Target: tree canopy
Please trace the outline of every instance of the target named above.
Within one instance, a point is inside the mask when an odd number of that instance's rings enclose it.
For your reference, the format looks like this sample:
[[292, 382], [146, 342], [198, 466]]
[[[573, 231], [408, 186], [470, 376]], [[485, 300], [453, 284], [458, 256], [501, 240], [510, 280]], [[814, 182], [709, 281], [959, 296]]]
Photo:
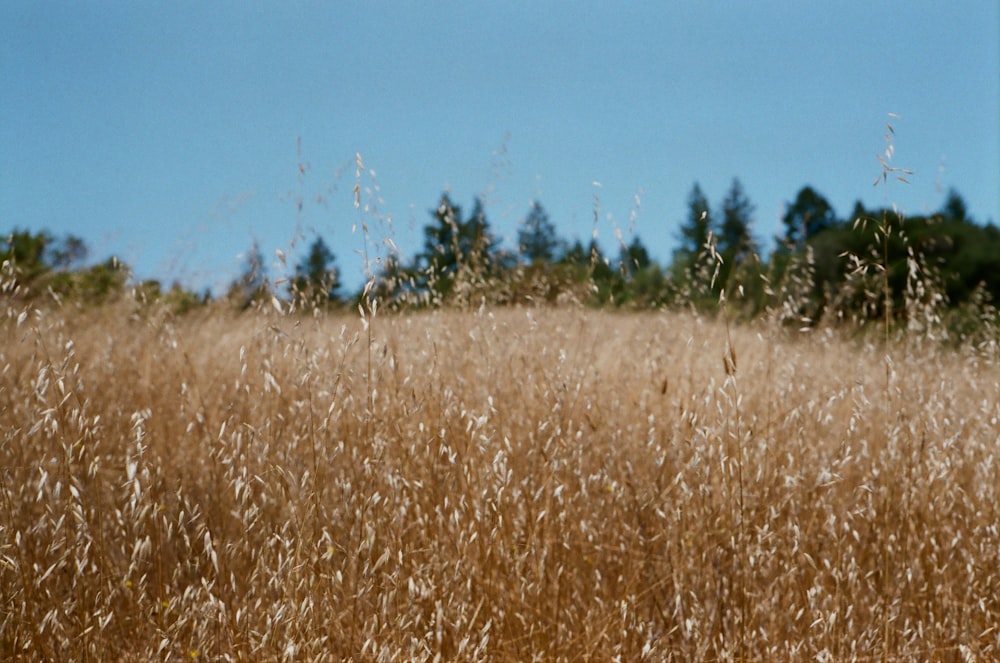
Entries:
[[295, 267], [295, 276], [290, 283], [291, 294], [303, 305], [322, 307], [339, 301], [340, 280], [339, 271], [335, 266], [335, 256], [322, 237], [316, 237], [309, 247], [307, 254]]
[[541, 203], [534, 199], [531, 204], [530, 209], [518, 232], [518, 247], [520, 255], [529, 263], [551, 263], [559, 260], [561, 256], [562, 244], [558, 236], [557, 231]]
[[794, 202], [788, 206], [781, 222], [786, 226], [785, 241], [791, 246], [802, 248], [808, 240], [814, 238], [817, 234], [834, 226], [838, 222], [833, 208], [827, 200], [810, 186], [805, 186], [799, 192]]
[[[856, 202], [848, 218], [839, 218], [830, 202], [812, 184], [801, 187], [782, 214], [783, 234], [772, 252], [764, 255], [754, 233], [755, 207], [739, 179], [735, 177], [716, 208], [696, 181], [689, 190], [686, 216], [678, 223], [677, 246], [668, 265], [660, 265], [638, 235], [619, 237], [617, 256], [607, 254], [595, 237], [565, 239], [541, 202], [533, 199], [516, 229], [516, 247], [508, 252], [494, 233], [482, 198], [474, 198], [468, 216], [446, 191], [429, 211], [421, 248], [410, 259], [396, 252], [383, 261], [366, 295], [397, 306], [462, 305], [488, 301], [498, 303], [578, 302], [598, 306], [635, 307], [690, 306], [717, 311], [721, 295], [747, 316], [783, 310], [779, 316], [799, 324], [804, 320], [856, 318], [911, 319], [929, 306], [958, 310], [972, 302], [987, 303], [1000, 300], [1000, 229], [971, 219], [965, 201], [955, 189], [949, 190], [938, 212], [906, 218], [893, 209], [868, 209]], [[125, 293], [132, 271], [113, 257], [88, 265], [89, 249], [81, 238], [15, 229], [0, 241], [4, 293], [97, 304]], [[273, 291], [260, 245], [253, 243], [226, 294], [231, 303], [242, 310], [270, 296], [289, 297], [299, 305], [316, 309], [343, 301], [342, 282], [334, 253], [323, 237], [316, 236], [296, 264], [285, 294]], [[137, 299], [172, 301], [178, 311], [208, 300], [175, 285], [165, 294], [156, 280], [133, 285]]]

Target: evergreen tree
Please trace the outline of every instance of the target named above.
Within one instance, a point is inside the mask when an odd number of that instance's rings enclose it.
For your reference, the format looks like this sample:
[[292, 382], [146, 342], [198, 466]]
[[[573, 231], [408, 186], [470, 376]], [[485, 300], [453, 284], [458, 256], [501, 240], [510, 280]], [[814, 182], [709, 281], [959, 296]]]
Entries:
[[611, 268], [608, 259], [606, 259], [595, 236], [589, 243], [587, 249], [588, 260], [591, 268], [596, 271], [601, 270], [607, 270], [607, 273], [611, 274]]
[[391, 252], [382, 262], [371, 295], [382, 303], [389, 303], [396, 306], [419, 305], [418, 275], [414, 267], [408, 267], [404, 265], [401, 256], [395, 252]]
[[530, 264], [551, 263], [558, 260], [562, 244], [557, 235], [555, 228], [541, 204], [537, 201], [532, 201], [530, 210], [518, 233], [518, 248], [521, 256]]
[[803, 248], [806, 242], [825, 229], [833, 227], [837, 222], [833, 208], [824, 197], [809, 186], [805, 186], [799, 192], [795, 200], [787, 209], [782, 219], [782, 223], [786, 226], [785, 239], [790, 246]]
[[702, 250], [713, 225], [713, 221], [708, 200], [697, 182], [693, 186], [687, 200], [688, 214], [684, 224], [680, 227], [680, 237], [681, 243], [674, 259], [684, 262], [691, 262]]
[[460, 249], [462, 253], [463, 263], [471, 272], [472, 277], [481, 277], [491, 273], [493, 269], [496, 255], [497, 243], [491, 232], [489, 223], [486, 216], [484, 205], [481, 198], [477, 197], [474, 201], [472, 212], [469, 219], [460, 229]]
[[424, 251], [417, 256], [417, 268], [437, 276], [449, 275], [453, 276], [458, 264], [460, 252], [460, 229], [463, 224], [460, 207], [454, 204], [446, 193], [441, 196], [438, 206], [431, 213], [433, 221], [424, 227]]
[[719, 228], [718, 248], [725, 262], [731, 265], [743, 262], [751, 256], [757, 253], [758, 249], [751, 231], [755, 209], [745, 192], [738, 178], [734, 178], [727, 194], [722, 203], [722, 216]]
[[635, 236], [629, 245], [621, 247], [620, 255], [619, 259], [621, 264], [623, 274], [627, 276], [631, 276], [641, 271], [646, 269], [652, 264], [652, 260], [648, 251], [638, 236]]
[[419, 285], [441, 297], [450, 296], [459, 277], [469, 281], [485, 278], [493, 270], [495, 242], [492, 236], [481, 199], [475, 201], [473, 212], [468, 221], [463, 220], [461, 208], [453, 203], [446, 192], [431, 214], [433, 221], [424, 228], [424, 249], [417, 257], [415, 269], [419, 274]]
[[714, 289], [722, 289], [731, 295], [742, 291], [745, 301], [744, 314], [753, 315], [760, 304], [760, 295], [763, 291], [759, 277], [758, 247], [752, 233], [754, 208], [738, 179], [734, 178], [730, 187], [721, 205], [721, 219], [718, 230], [717, 253], [722, 262], [712, 266], [713, 272]]
[[250, 250], [246, 255], [243, 270], [239, 276], [231, 283], [227, 293], [228, 299], [236, 305], [239, 309], [244, 310], [267, 294], [268, 290], [266, 271], [263, 256], [257, 242], [254, 242]]
[[852, 212], [849, 221], [853, 224], [857, 219], [867, 217], [869, 214], [863, 204], [860, 200], [856, 200], [852, 208]]
[[966, 203], [962, 197], [954, 188], [948, 190], [948, 194], [940, 213], [945, 217], [949, 219], [961, 222], [969, 221]]
[[609, 264], [609, 260], [605, 258], [596, 239], [591, 239], [586, 253], [591, 280], [599, 287], [610, 282], [615, 275], [615, 272]]
[[296, 275], [292, 282], [293, 295], [306, 301], [321, 305], [337, 301], [340, 286], [339, 271], [334, 267], [335, 256], [321, 237], [317, 237], [311, 244], [306, 259], [296, 265]]
[[711, 282], [716, 266], [706, 250], [706, 246], [713, 231], [715, 222], [708, 201], [699, 184], [695, 181], [687, 198], [688, 214], [680, 228], [680, 245], [674, 253], [673, 263], [670, 267], [671, 278], [683, 294], [681, 299], [687, 301], [699, 298], [705, 294]]
[[589, 264], [589, 254], [588, 250], [578, 238], [566, 250], [560, 260], [560, 264], [586, 268]]

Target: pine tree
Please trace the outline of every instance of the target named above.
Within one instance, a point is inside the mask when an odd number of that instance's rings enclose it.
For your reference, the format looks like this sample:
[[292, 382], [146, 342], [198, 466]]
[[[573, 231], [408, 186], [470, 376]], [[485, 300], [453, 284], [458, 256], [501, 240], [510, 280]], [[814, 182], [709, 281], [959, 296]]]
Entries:
[[795, 200], [787, 209], [782, 219], [782, 223], [786, 226], [785, 239], [789, 246], [803, 248], [806, 242], [822, 231], [832, 227], [837, 223], [836, 215], [830, 203], [810, 186], [805, 186], [798, 193]]
[[722, 203], [721, 222], [719, 227], [718, 248], [725, 262], [731, 265], [740, 263], [758, 252], [758, 248], [751, 231], [755, 208], [746, 194], [741, 183], [738, 178], [734, 178], [727, 194]]
[[735, 177], [721, 205], [721, 219], [718, 230], [717, 252], [721, 262], [714, 267], [718, 271], [713, 274], [714, 288], [724, 290], [732, 301], [734, 295], [741, 294], [743, 299], [748, 299], [749, 309], [744, 311], [751, 315], [760, 302], [761, 287], [757, 244], [752, 234], [754, 207], [745, 192], [739, 179]]
[[263, 256], [258, 243], [254, 242], [250, 250], [245, 257], [243, 271], [231, 284], [228, 290], [227, 297], [239, 310], [244, 310], [263, 297], [268, 293], [268, 285]]
[[339, 272], [334, 265], [335, 261], [335, 256], [321, 237], [317, 237], [311, 244], [306, 258], [295, 267], [296, 275], [292, 282], [293, 295], [299, 298], [304, 303], [308, 302], [320, 306], [339, 301], [338, 293], [340, 286]]
[[713, 227], [713, 221], [709, 203], [699, 184], [696, 182], [689, 193], [687, 201], [688, 211], [687, 217], [680, 228], [680, 245], [674, 254], [674, 270], [676, 277], [689, 280], [694, 277], [698, 267], [698, 257], [704, 253], [706, 244]]
[[538, 201], [532, 201], [530, 210], [518, 233], [518, 247], [520, 255], [530, 264], [552, 263], [560, 259], [562, 244], [557, 235], [555, 227], [550, 221], [547, 213]]
[[961, 222], [969, 221], [966, 203], [960, 194], [953, 188], [948, 191], [947, 199], [941, 209], [941, 213], [945, 218]]
[[468, 220], [463, 220], [461, 208], [453, 203], [446, 192], [431, 214], [433, 221], [424, 228], [424, 249], [417, 257], [414, 271], [419, 274], [419, 283], [422, 288], [431, 291], [435, 296], [446, 298], [451, 295], [458, 280], [462, 279], [468, 282], [486, 280], [490, 275], [496, 263], [495, 243], [481, 199], [475, 201], [473, 212]]
[[713, 222], [709, 202], [697, 181], [693, 186], [687, 200], [688, 208], [688, 216], [686, 222], [681, 228], [681, 234], [682, 244], [680, 249], [688, 256], [695, 256], [701, 251], [712, 227]]
[[652, 260], [647, 249], [638, 236], [634, 236], [629, 245], [621, 247], [619, 259], [623, 275], [630, 277], [647, 268], [652, 264]]

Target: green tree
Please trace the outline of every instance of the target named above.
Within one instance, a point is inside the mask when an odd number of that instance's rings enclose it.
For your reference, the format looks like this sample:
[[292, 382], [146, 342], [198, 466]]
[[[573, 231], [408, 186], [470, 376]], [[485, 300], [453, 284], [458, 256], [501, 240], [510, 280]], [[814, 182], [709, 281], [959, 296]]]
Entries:
[[103, 262], [81, 270], [76, 273], [75, 284], [75, 293], [83, 302], [93, 304], [100, 304], [114, 297], [122, 292], [130, 275], [130, 270], [127, 265], [112, 257]]
[[478, 278], [488, 275], [492, 275], [492, 271], [497, 261], [499, 247], [495, 237], [493, 236], [482, 199], [478, 197], [474, 200], [472, 212], [468, 220], [461, 229], [460, 246], [464, 260], [464, 265], [468, 267], [473, 277]]
[[592, 238], [586, 250], [587, 275], [594, 290], [595, 302], [599, 306], [604, 304], [613, 303], [618, 289], [618, 285], [622, 280], [620, 273], [612, 267], [609, 260], [604, 255], [596, 239]]
[[[717, 297], [712, 295], [712, 285], [716, 278], [716, 271], [720, 267], [708, 247], [715, 230], [716, 220], [713, 215], [707, 198], [699, 184], [695, 181], [687, 197], [687, 214], [679, 229], [679, 246], [674, 252], [670, 272], [676, 302], [685, 305], [694, 305], [700, 308], [712, 307], [717, 301]], [[717, 238], [712, 238], [712, 244], [717, 243]]]
[[738, 178], [734, 178], [721, 206], [721, 217], [718, 235], [718, 248], [726, 262], [732, 264], [741, 262], [757, 252], [757, 245], [752, 235], [753, 216], [755, 209]]
[[653, 262], [634, 274], [628, 283], [628, 291], [629, 301], [638, 307], [647, 308], [661, 306], [670, 302], [672, 298], [671, 285], [659, 264]]
[[724, 289], [730, 301], [741, 300], [741, 315], [752, 316], [758, 314], [764, 304], [763, 299], [764, 289], [760, 278], [762, 267], [758, 254], [759, 249], [752, 233], [754, 208], [738, 179], [734, 178], [721, 206], [721, 219], [718, 232], [718, 252], [722, 262], [718, 266], [718, 274], [714, 284], [717, 289]]
[[5, 238], [0, 251], [0, 262], [9, 262], [13, 265], [17, 282], [21, 284], [27, 284], [51, 269], [51, 265], [47, 261], [47, 254], [55, 242], [53, 236], [46, 232], [32, 233], [25, 230], [14, 230]]
[[629, 245], [621, 247], [619, 259], [621, 267], [622, 273], [627, 276], [631, 276], [649, 267], [653, 262], [647, 249], [638, 236], [634, 236]]
[[88, 254], [88, 250], [84, 241], [79, 237], [72, 235], [68, 235], [60, 242], [55, 242], [49, 252], [52, 265], [55, 269], [69, 270], [75, 267], [81, 267], [86, 260]]
[[431, 213], [433, 221], [424, 227], [424, 251], [417, 256], [418, 267], [438, 275], [454, 274], [461, 258], [461, 237], [464, 223], [462, 219], [461, 207], [453, 203], [447, 193], [441, 195], [438, 206]]
[[558, 237], [555, 227], [551, 222], [547, 213], [538, 201], [532, 201], [531, 207], [518, 232], [518, 247], [520, 255], [530, 264], [551, 263], [559, 260], [563, 244]]
[[208, 304], [211, 300], [211, 292], [207, 289], [200, 295], [175, 281], [163, 296], [162, 300], [167, 307], [176, 315], [182, 315]]
[[50, 293], [58, 300], [72, 299], [89, 304], [101, 303], [123, 291], [130, 274], [128, 266], [113, 258], [89, 267], [83, 265], [87, 252], [86, 243], [78, 237], [71, 234], [60, 240], [45, 232], [33, 233], [15, 229], [0, 246], [0, 262], [9, 262], [12, 267], [15, 285], [22, 288], [28, 296]]
[[560, 263], [573, 266], [585, 268], [589, 265], [590, 253], [578, 238], [566, 250], [560, 260]]
[[227, 297], [235, 306], [241, 310], [247, 309], [256, 301], [260, 300], [269, 293], [269, 289], [263, 256], [258, 243], [254, 242], [250, 250], [246, 255], [242, 272], [231, 284], [227, 293]]
[[940, 214], [946, 218], [956, 221], [963, 222], [969, 221], [967, 207], [963, 198], [956, 190], [952, 188], [948, 192], [945, 202], [941, 209]]
[[338, 271], [335, 266], [335, 256], [321, 237], [317, 237], [311, 244], [305, 259], [297, 264], [295, 270], [295, 277], [291, 280], [290, 288], [294, 297], [298, 298], [300, 302], [321, 306], [339, 301], [340, 280]]
[[617, 305], [626, 305], [639, 308], [655, 307], [667, 303], [670, 298], [670, 290], [668, 281], [661, 267], [651, 257], [648, 250], [639, 237], [635, 236], [629, 244], [621, 247], [619, 257], [620, 271], [616, 276], [616, 282], [613, 287], [615, 293], [614, 300]]
[[803, 248], [806, 242], [824, 230], [834, 226], [837, 222], [835, 212], [827, 200], [810, 186], [805, 186], [798, 192], [795, 201], [788, 206], [782, 220], [786, 228], [785, 233], [785, 239], [789, 246]]
[[417, 256], [414, 270], [418, 275], [418, 287], [428, 290], [437, 299], [447, 299], [453, 295], [456, 284], [460, 280], [467, 284], [482, 283], [488, 280], [495, 266], [495, 244], [481, 199], [476, 199], [472, 214], [468, 220], [463, 220], [461, 208], [445, 193], [441, 198], [437, 207], [431, 211], [432, 222], [424, 228], [424, 250]]
[[683, 267], [683, 271], [689, 271], [693, 269], [698, 256], [704, 251], [704, 246], [713, 227], [713, 222], [709, 202], [697, 181], [689, 193], [687, 201], [688, 211], [687, 217], [680, 228], [680, 245], [674, 255], [674, 261]]
[[588, 245], [584, 245], [578, 238], [567, 249], [558, 264], [571, 273], [571, 280], [575, 282], [587, 282], [599, 288], [611, 281], [615, 273], [604, 257], [599, 245], [595, 239], [591, 239]]

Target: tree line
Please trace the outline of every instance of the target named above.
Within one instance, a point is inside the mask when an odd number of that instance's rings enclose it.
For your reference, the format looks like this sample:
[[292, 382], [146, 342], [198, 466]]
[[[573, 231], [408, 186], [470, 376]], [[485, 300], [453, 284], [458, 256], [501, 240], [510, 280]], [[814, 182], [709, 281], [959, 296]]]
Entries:
[[839, 217], [828, 200], [812, 186], [804, 186], [786, 206], [781, 227], [766, 256], [754, 231], [755, 207], [738, 178], [734, 178], [720, 203], [714, 207], [698, 183], [693, 184], [676, 238], [677, 246], [666, 265], [654, 260], [639, 236], [620, 240], [616, 252], [606, 253], [596, 240], [571, 242], [561, 237], [539, 200], [531, 203], [518, 229], [516, 246], [510, 249], [496, 240], [480, 200], [474, 200], [469, 216], [444, 193], [424, 229], [424, 247], [407, 261], [396, 255], [383, 264], [372, 292], [382, 301], [402, 307], [519, 303], [572, 301], [597, 306], [637, 308], [688, 307], [709, 311], [717, 310], [722, 299], [744, 318], [770, 314], [794, 324], [813, 324], [822, 319], [890, 319], [913, 326], [921, 316], [932, 316], [974, 305], [980, 310], [1000, 297], [1000, 231], [992, 224], [980, 224], [970, 217], [960, 193], [950, 190], [941, 209], [931, 214], [905, 217], [894, 209], [867, 209], [858, 201], [847, 217]]
[[[355, 304], [370, 298], [399, 309], [490, 304], [567, 303], [630, 308], [687, 307], [716, 311], [721, 300], [746, 318], [770, 313], [795, 324], [811, 324], [821, 319], [913, 319], [973, 304], [982, 308], [1000, 296], [1000, 231], [992, 224], [981, 225], [969, 216], [963, 198], [952, 189], [938, 212], [905, 218], [894, 209], [866, 209], [859, 201], [847, 217], [839, 217], [827, 199], [811, 186], [804, 186], [786, 206], [781, 233], [766, 256], [754, 231], [755, 207], [736, 177], [715, 207], [697, 182], [691, 188], [670, 261], [664, 264], [655, 261], [637, 234], [627, 242], [620, 237], [616, 252], [606, 253], [594, 238], [587, 243], [562, 237], [540, 201], [533, 201], [519, 224], [515, 247], [509, 247], [495, 237], [482, 200], [476, 197], [468, 214], [444, 192], [423, 229], [423, 246], [410, 258], [394, 253], [373, 266], [371, 281], [359, 292], [345, 293], [335, 255], [321, 235], [313, 240], [287, 280], [269, 281], [261, 249], [255, 244], [247, 254], [244, 267], [222, 298], [241, 310], [277, 295], [299, 307], [317, 310]], [[62, 238], [16, 229], [0, 243], [5, 290], [97, 305], [126, 291], [131, 270], [114, 259], [88, 265], [85, 241], [72, 235]], [[175, 283], [167, 290], [155, 279], [130, 286], [139, 301], [162, 301], [179, 313], [213, 301], [211, 293], [194, 293]]]

